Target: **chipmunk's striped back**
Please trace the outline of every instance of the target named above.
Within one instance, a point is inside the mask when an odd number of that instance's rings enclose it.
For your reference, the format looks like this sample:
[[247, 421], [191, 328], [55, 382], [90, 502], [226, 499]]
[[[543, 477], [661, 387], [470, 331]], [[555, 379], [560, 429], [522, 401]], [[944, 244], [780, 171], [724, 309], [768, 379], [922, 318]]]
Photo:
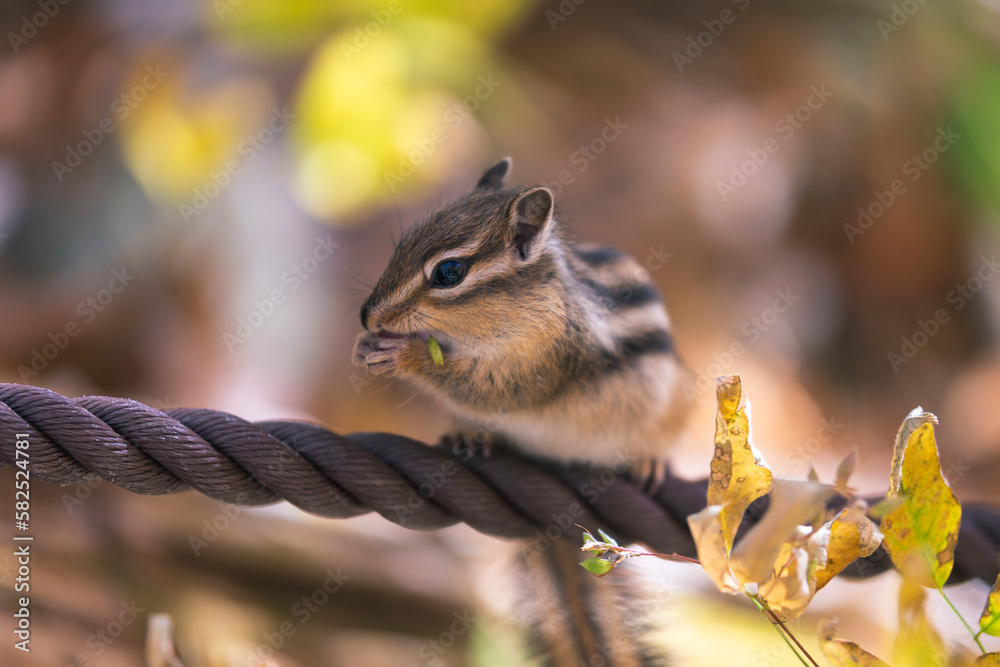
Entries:
[[612, 342], [600, 355], [612, 363], [640, 363], [642, 355], [674, 354], [673, 339], [669, 330], [669, 321], [659, 293], [648, 274], [634, 259], [614, 248], [598, 246], [576, 246], [572, 255], [580, 261], [573, 271], [575, 284], [579, 286], [583, 298], [598, 310], [599, 328], [605, 328]]

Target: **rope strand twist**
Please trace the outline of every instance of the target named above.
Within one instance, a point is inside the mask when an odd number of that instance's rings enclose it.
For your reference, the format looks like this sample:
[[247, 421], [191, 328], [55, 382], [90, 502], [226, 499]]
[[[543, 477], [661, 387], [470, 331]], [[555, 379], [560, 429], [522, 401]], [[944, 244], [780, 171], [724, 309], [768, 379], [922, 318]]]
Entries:
[[[451, 447], [446, 440], [433, 446], [402, 436], [384, 433], [355, 433], [344, 436], [314, 424], [296, 421], [249, 421], [219, 410], [182, 408], [163, 411], [133, 400], [100, 396], [68, 398], [41, 387], [0, 383], [0, 468], [14, 464], [16, 435], [28, 434], [31, 476], [46, 482], [66, 485], [100, 478], [140, 495], [170, 494], [192, 489], [223, 502], [243, 506], [260, 506], [284, 500], [314, 515], [345, 519], [373, 511], [406, 529], [435, 530], [463, 522], [482, 533], [501, 538], [532, 538], [540, 548], [560, 536], [579, 540], [580, 530], [572, 524], [603, 529], [623, 542], [640, 542], [656, 552], [696, 556], [686, 517], [704, 508], [706, 482], [681, 479], [669, 473], [654, 494], [645, 493], [622, 470], [563, 464], [530, 458], [496, 447], [487, 456], [475, 449]], [[966, 503], [950, 583], [979, 578], [992, 585], [1000, 568], [1000, 508]], [[843, 572], [848, 577], [868, 577], [892, 568], [882, 547], [868, 558], [857, 561]], [[743, 529], [759, 520], [767, 504], [766, 496], [748, 509]]]

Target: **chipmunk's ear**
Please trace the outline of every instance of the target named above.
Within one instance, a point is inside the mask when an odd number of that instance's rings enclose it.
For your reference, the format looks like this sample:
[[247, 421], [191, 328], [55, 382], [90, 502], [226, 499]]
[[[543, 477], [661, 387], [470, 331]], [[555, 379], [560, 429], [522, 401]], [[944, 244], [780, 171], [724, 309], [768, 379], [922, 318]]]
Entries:
[[505, 157], [500, 161], [485, 172], [479, 180], [475, 188], [477, 190], [497, 190], [503, 187], [505, 179], [512, 165], [512, 161], [510, 157]]
[[537, 253], [551, 232], [554, 203], [553, 193], [548, 189], [540, 186], [528, 190], [517, 197], [512, 206], [512, 221], [514, 225], [514, 245], [522, 259], [526, 260]]

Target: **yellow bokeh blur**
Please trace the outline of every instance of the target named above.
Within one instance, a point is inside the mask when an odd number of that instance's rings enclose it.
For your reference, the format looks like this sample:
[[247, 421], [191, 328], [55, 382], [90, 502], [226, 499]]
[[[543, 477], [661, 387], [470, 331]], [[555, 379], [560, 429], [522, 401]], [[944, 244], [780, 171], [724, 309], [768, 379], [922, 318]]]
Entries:
[[[183, 68], [175, 68], [163, 83], [148, 91], [148, 97], [133, 115], [123, 123], [122, 144], [125, 159], [135, 178], [152, 199], [173, 202], [189, 201], [210, 180], [211, 174], [236, 157], [238, 147], [249, 135], [258, 131], [275, 102], [269, 84], [247, 76], [227, 80], [220, 85], [188, 91], [189, 78]], [[145, 68], [139, 67], [136, 76], [140, 78]]]
[[527, 0], [463, 2], [439, 0], [339, 0], [332, 2], [325, 0], [205, 0], [203, 7], [204, 24], [240, 46], [269, 54], [286, 54], [310, 50], [326, 33], [345, 26], [364, 26], [373, 21], [382, 27], [388, 26], [399, 17], [423, 17], [460, 25], [482, 37], [498, 35], [522, 17], [535, 3]]
[[[449, 131], [457, 124], [449, 119], [449, 110], [478, 85], [477, 79], [496, 71], [489, 47], [466, 27], [443, 20], [401, 16], [385, 28], [373, 21], [342, 30], [325, 42], [316, 55], [304, 80], [298, 100], [297, 152], [299, 157], [294, 189], [303, 208], [320, 218], [333, 219], [398, 196], [404, 199], [420, 194], [425, 186], [444, 176], [450, 155], [463, 149], [448, 142]], [[419, 177], [410, 179], [415, 166], [421, 166]]]
[[[476, 144], [478, 104], [493, 92], [500, 69], [491, 41], [533, 4], [527, 0], [467, 4], [414, 0], [375, 2], [357, 0], [334, 5], [308, 0], [280, 3], [269, 0], [213, 0], [205, 4], [205, 22], [243, 48], [290, 53], [301, 50], [306, 67], [298, 86], [290, 139], [293, 147], [294, 167], [289, 187], [305, 212], [336, 225], [357, 219], [358, 214], [389, 201], [414, 200], [440, 184], [451, 167]], [[214, 173], [238, 156], [243, 141], [263, 127], [277, 97], [267, 83], [245, 74], [208, 85], [191, 82], [182, 63], [167, 81], [155, 89], [122, 134], [126, 162], [151, 199], [182, 204], [197, 200]]]

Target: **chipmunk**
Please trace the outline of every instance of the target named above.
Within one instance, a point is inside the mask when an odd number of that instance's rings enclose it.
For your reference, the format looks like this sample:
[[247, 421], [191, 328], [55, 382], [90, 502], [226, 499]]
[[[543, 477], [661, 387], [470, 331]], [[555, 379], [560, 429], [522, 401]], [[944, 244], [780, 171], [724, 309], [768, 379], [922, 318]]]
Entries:
[[[408, 377], [445, 400], [465, 433], [484, 428], [492, 440], [532, 455], [568, 462], [608, 465], [623, 460], [645, 464], [667, 451], [683, 423], [681, 388], [685, 371], [674, 350], [669, 318], [648, 275], [635, 260], [612, 248], [570, 243], [554, 216], [554, 194], [545, 187], [505, 187], [512, 160], [505, 158], [484, 172], [474, 189], [417, 223], [401, 238], [388, 265], [361, 308], [362, 332], [354, 347], [354, 360], [375, 375]], [[521, 550], [521, 600], [517, 605], [529, 643], [548, 665], [652, 666], [663, 662], [646, 637], [645, 620], [629, 606], [636, 597], [619, 577], [619, 585], [601, 584], [578, 566], [581, 555], [577, 544], [559, 538], [541, 553], [529, 546]], [[441, 348], [444, 363], [435, 363], [428, 345], [431, 335]]]
[[[473, 191], [442, 207], [412, 227], [399, 241], [389, 264], [359, 311], [364, 331], [354, 347], [354, 360], [376, 376], [406, 376], [444, 399], [465, 432], [488, 424], [493, 439], [530, 454], [559, 460], [606, 465], [622, 458], [645, 462], [666, 452], [682, 424], [681, 386], [684, 368], [675, 353], [668, 315], [648, 275], [635, 260], [612, 248], [571, 244], [555, 218], [553, 193], [545, 187], [504, 187], [512, 160], [505, 158], [484, 172]], [[441, 345], [445, 363], [435, 363], [428, 348], [430, 335]]]

